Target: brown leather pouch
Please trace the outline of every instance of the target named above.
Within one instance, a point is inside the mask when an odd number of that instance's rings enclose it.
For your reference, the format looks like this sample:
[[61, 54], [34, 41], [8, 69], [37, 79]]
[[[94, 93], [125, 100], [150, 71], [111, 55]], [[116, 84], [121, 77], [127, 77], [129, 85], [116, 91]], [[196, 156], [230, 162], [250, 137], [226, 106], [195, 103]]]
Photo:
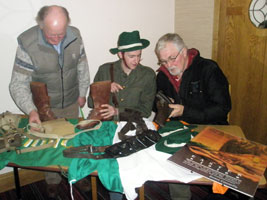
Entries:
[[158, 91], [158, 93], [156, 95], [156, 102], [157, 112], [153, 121], [159, 125], [160, 127], [164, 127], [165, 123], [173, 109], [171, 108], [169, 108], [169, 104], [172, 104], [172, 101], [168, 97], [164, 95], [162, 91]]

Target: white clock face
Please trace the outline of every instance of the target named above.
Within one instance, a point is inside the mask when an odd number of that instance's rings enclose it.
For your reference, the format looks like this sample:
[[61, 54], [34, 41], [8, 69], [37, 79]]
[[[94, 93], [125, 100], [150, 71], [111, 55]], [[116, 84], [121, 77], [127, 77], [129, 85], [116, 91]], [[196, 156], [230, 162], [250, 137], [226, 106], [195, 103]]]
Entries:
[[267, 28], [267, 0], [252, 0], [250, 4], [249, 11], [249, 16], [251, 21], [256, 27], [261, 28]]

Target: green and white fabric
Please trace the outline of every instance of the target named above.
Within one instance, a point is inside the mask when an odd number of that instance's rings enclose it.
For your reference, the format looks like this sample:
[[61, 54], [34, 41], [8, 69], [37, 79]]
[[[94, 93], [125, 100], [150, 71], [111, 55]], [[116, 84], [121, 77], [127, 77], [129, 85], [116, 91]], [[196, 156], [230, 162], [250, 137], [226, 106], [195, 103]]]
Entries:
[[161, 134], [162, 138], [156, 145], [156, 150], [172, 154], [174, 153], [180, 149], [198, 133], [193, 129], [197, 126], [193, 125], [185, 125], [182, 123], [178, 121], [170, 121], [163, 127], [157, 131]]
[[[183, 124], [177, 121], [173, 122], [167, 122], [165, 127], [158, 132], [163, 133], [174, 131], [171, 135], [162, 138], [157, 144], [129, 156], [117, 159], [119, 164], [120, 177], [125, 194], [128, 200], [134, 200], [138, 195], [135, 190], [135, 188], [139, 188], [147, 181], [177, 180], [182, 182], [187, 183], [193, 180], [200, 178], [201, 176], [186, 169], [174, 164], [167, 160], [171, 156], [170, 153], [171, 151], [176, 152], [178, 147], [172, 148], [168, 147], [164, 147], [164, 141], [173, 142], [173, 144], [185, 143], [190, 140], [193, 132], [190, 131], [193, 126], [186, 126], [186, 129]], [[153, 129], [153, 122], [146, 121], [147, 127]], [[163, 152], [163, 150], [167, 150], [167, 153]], [[180, 136], [179, 133], [183, 133]], [[185, 137], [182, 140], [181, 137]]]
[[[83, 158], [73, 158], [71, 164], [69, 167], [68, 174], [69, 174], [68, 179], [71, 184], [87, 176], [96, 170], [98, 172], [98, 176], [103, 185], [109, 190], [117, 192], [123, 192], [123, 190], [120, 179], [119, 171], [118, 169], [119, 167], [116, 159], [106, 159], [98, 160]], [[100, 129], [81, 134], [75, 137], [74, 142], [74, 146], [82, 146], [91, 144], [94, 146], [104, 146], [113, 144], [113, 139], [117, 126], [114, 122], [104, 121]]]
[[[69, 167], [68, 176], [69, 182], [73, 183], [87, 176], [97, 170], [99, 178], [104, 186], [111, 191], [120, 192], [124, 192], [128, 200], [136, 199], [137, 195], [135, 188], [141, 187], [146, 181], [178, 180], [186, 183], [201, 177], [201, 176], [167, 161], [171, 154], [175, 152], [180, 148], [178, 144], [185, 144], [197, 133], [192, 131], [193, 126], [185, 126], [179, 122], [170, 121], [166, 123], [165, 127], [159, 130], [160, 133], [169, 136], [164, 136], [157, 144], [126, 157], [115, 159], [107, 159], [99, 160], [75, 158], [69, 158], [63, 157], [62, 151], [67, 147], [60, 145], [56, 148], [50, 148], [43, 150], [21, 154], [16, 154], [16, 151], [5, 152], [0, 154], [0, 170], [10, 162], [23, 166], [43, 166], [60, 165]], [[114, 143], [119, 142], [117, 134], [126, 122], [120, 122], [118, 125], [113, 122], [107, 121], [102, 124], [100, 129], [83, 133], [68, 141], [65, 146], [79, 146], [91, 144], [95, 146], [99, 146], [110, 145]], [[149, 129], [156, 129], [151, 121], [145, 120]], [[28, 120], [22, 119], [19, 127], [26, 127]], [[77, 124], [78, 120], [73, 120], [72, 123]], [[128, 133], [134, 135], [134, 130]], [[23, 141], [26, 142], [27, 138]]]

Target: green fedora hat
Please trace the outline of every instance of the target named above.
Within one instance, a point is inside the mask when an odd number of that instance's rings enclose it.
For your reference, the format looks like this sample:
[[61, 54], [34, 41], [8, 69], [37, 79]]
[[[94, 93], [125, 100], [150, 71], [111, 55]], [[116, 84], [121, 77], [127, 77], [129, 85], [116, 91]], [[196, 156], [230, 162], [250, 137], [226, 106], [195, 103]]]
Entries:
[[118, 44], [118, 46], [119, 47], [110, 49], [111, 54], [115, 54], [119, 52], [126, 52], [138, 50], [146, 48], [150, 43], [148, 40], [144, 39], [140, 39], [139, 31], [135, 31], [131, 32], [124, 32], [119, 35]]

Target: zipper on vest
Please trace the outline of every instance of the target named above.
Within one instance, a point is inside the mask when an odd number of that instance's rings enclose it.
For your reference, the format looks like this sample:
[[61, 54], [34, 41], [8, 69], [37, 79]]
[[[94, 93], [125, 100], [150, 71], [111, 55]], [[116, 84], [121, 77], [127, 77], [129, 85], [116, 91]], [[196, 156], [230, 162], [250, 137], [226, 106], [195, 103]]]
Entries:
[[62, 91], [62, 110], [64, 107], [64, 90], [63, 77], [63, 69], [61, 66], [61, 77]]
[[62, 94], [62, 110], [64, 107], [64, 82], [63, 77], [64, 79], [63, 74], [64, 58], [63, 50], [62, 48], [62, 44], [61, 46], [61, 50], [59, 55], [58, 58], [59, 63], [61, 72], [61, 78]]

